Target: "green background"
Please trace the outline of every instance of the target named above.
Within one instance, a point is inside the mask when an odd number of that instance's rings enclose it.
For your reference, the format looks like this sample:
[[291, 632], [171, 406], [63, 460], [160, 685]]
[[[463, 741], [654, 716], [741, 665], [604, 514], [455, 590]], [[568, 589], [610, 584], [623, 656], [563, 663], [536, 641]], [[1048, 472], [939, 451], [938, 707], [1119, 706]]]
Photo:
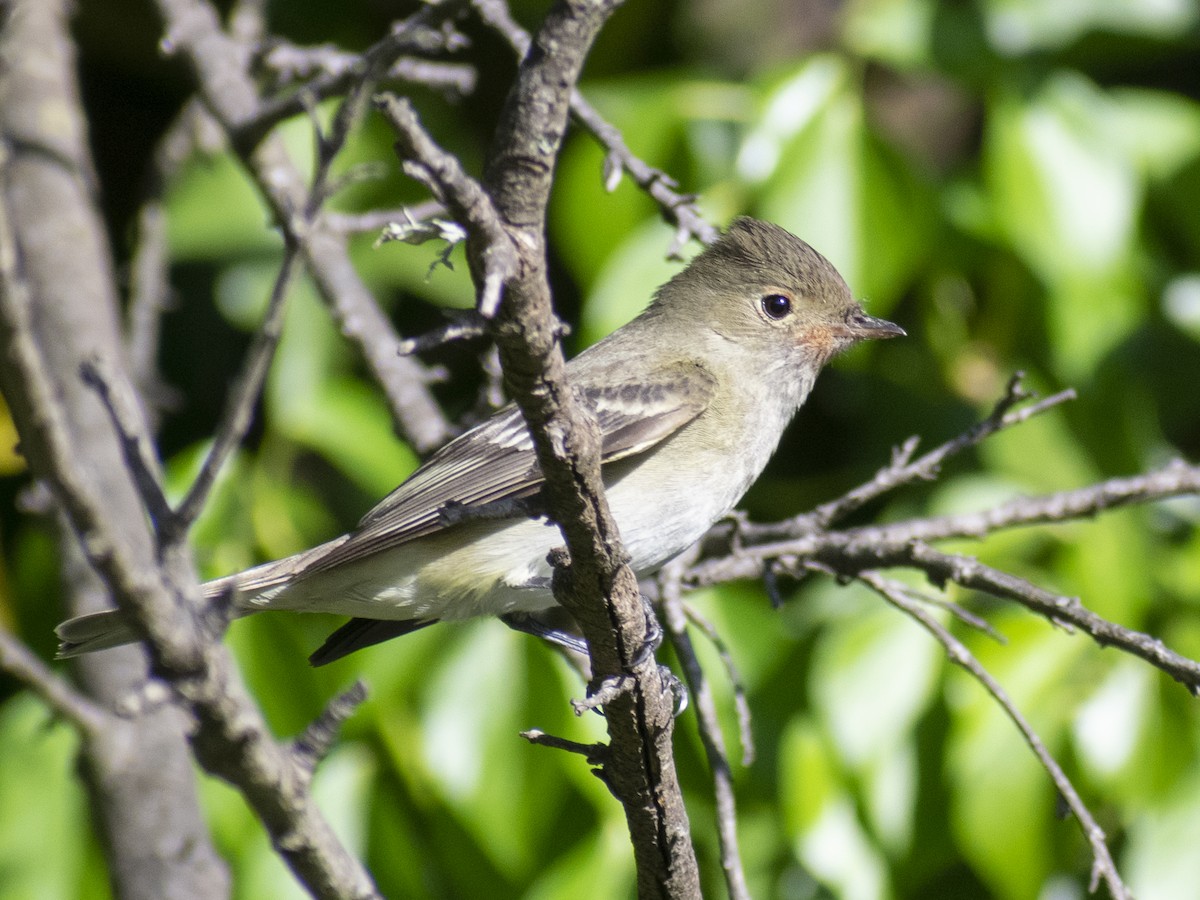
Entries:
[[[612, 18], [586, 68], [582, 89], [644, 159], [670, 173], [716, 223], [747, 212], [789, 227], [831, 258], [872, 312], [903, 324], [911, 337], [854, 351], [828, 371], [744, 506], [757, 521], [792, 516], [866, 479], [910, 433], [932, 446], [985, 414], [1016, 369], [1043, 392], [1074, 386], [1080, 398], [953, 461], [939, 481], [907, 488], [860, 514], [861, 521], [977, 509], [1013, 496], [1073, 488], [1200, 453], [1200, 9], [1186, 0], [756, 2], [632, 0]], [[1085, 896], [1091, 857], [1074, 821], [1057, 818], [1054, 789], [1001, 711], [922, 631], [866, 591], [817, 578], [784, 586], [787, 604], [776, 612], [755, 582], [703, 591], [689, 599], [719, 626], [741, 671], [754, 715], [755, 761], [735, 768], [743, 856], [754, 897], [1072, 898]], [[634, 891], [623, 813], [579, 758], [525, 744], [516, 733], [530, 727], [588, 742], [604, 734], [600, 718], [572, 716], [566, 699], [583, 693], [581, 680], [556, 654], [492, 621], [432, 628], [315, 671], [304, 660], [336, 623], [331, 617], [271, 615], [236, 623], [227, 639], [277, 735], [295, 735], [356, 676], [372, 691], [315, 781], [318, 800], [391, 897], [623, 897]], [[1007, 643], [952, 625], [1019, 703], [1107, 831], [1121, 871], [1141, 899], [1197, 897], [1200, 869], [1200, 711], [1184, 689], [1142, 663], [1063, 632], [1011, 605], [955, 590], [949, 595], [987, 618]], [[227, 469], [193, 538], [203, 573], [212, 577], [305, 548], [345, 530], [419, 461], [395, 436], [380, 394], [306, 283], [299, 284], [252, 436]], [[176, 497], [195, 471], [279, 266], [279, 238], [234, 159], [196, 159], [168, 193], [175, 306], [164, 318], [163, 377], [178, 392], [163, 421], [161, 449]], [[1095, 612], [1200, 658], [1200, 504], [1194, 498], [950, 546], [1081, 600]], [[7, 898], [107, 897], [104, 866], [75, 770], [75, 736], [13, 682], [0, 680], [0, 893]], [[603, 191], [603, 153], [586, 134], [571, 134], [561, 162], [550, 215], [553, 281], [574, 351], [632, 317], [679, 264], [663, 259], [672, 233], [631, 183]], [[158, 57], [155, 17], [142, 3], [82, 1], [77, 23], [83, 85], [115, 256], [127, 266], [146, 159], [188, 89], [181, 65]], [[16, 510], [27, 479], [9, 437], [0, 441], [0, 620], [49, 659], [60, 608], [51, 528]], [[429, 272], [433, 245], [373, 247], [368, 234], [355, 241], [354, 259], [403, 334], [419, 334], [473, 299], [463, 263]], [[476, 173], [514, 65], [497, 39], [466, 23], [485, 73], [474, 95], [455, 99], [414, 91], [425, 124]], [[203, 798], [241, 898], [299, 895], [237, 794], [202, 777]], [[364, 47], [384, 32], [385, 4], [272, 3], [271, 28], [295, 41]], [[423, 199], [399, 174], [385, 125], [370, 119], [338, 165], [378, 164], [383, 175], [353, 182], [332, 203], [347, 212]], [[708, 896], [722, 895], [708, 777], [691, 710], [679, 720], [675, 745]], [[438, 350], [428, 359], [448, 370], [437, 394], [456, 417], [478, 409], [480, 344]], [[714, 652], [699, 639], [737, 758], [733, 705]], [[311, 159], [311, 124], [301, 117], [282, 128], [297, 159]], [[523, 1], [515, 12], [534, 27], [546, 5]]]

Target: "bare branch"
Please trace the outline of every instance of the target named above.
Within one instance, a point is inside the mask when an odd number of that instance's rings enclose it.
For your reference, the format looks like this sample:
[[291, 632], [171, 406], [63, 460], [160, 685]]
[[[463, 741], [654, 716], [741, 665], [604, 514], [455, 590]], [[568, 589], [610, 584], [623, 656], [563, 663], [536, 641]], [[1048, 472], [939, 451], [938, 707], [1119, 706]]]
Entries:
[[685, 679], [696, 710], [698, 729], [712, 776], [716, 807], [717, 829], [722, 868], [730, 900], [747, 900], [750, 896], [738, 843], [736, 800], [733, 787], [733, 777], [712, 691], [696, 655], [687, 631], [687, 619], [681, 594], [682, 561], [676, 560], [663, 569], [658, 578], [661, 602], [671, 643], [683, 667]]
[[304, 733], [292, 742], [291, 751], [302, 771], [310, 778], [319, 763], [329, 752], [342, 725], [357, 709], [367, 697], [367, 685], [361, 680], [357, 680], [351, 687], [333, 699], [316, 719], [305, 729]]
[[682, 610], [688, 622], [697, 627], [713, 646], [716, 651], [729, 680], [738, 721], [739, 739], [742, 749], [741, 764], [748, 767], [754, 763], [757, 754], [752, 725], [752, 714], [743, 679], [729, 648], [714, 624], [704, 617], [691, 605], [683, 602]]
[[1106, 480], [1086, 487], [1037, 497], [1020, 497], [979, 512], [927, 518], [883, 527], [887, 533], [880, 536], [889, 543], [903, 539], [929, 541], [966, 537], [979, 538], [1003, 529], [1040, 524], [1052, 524], [1093, 517], [1103, 512], [1127, 506], [1144, 504], [1182, 496], [1200, 494], [1200, 466], [1190, 466], [1179, 459], [1159, 469], [1140, 475]]
[[[310, 194], [281, 141], [260, 131], [254, 123], [262, 111], [246, 48], [222, 32], [215, 10], [202, 0], [158, 0], [158, 7], [168, 27], [164, 45], [182, 54], [193, 68], [203, 100], [232, 141], [233, 146], [286, 234], [294, 241], [300, 237], [297, 217], [305, 208]], [[349, 260], [345, 236], [317, 219], [302, 240], [304, 259], [316, 285], [347, 338], [356, 343], [386, 395], [396, 424], [419, 451], [435, 449], [453, 432], [426, 385], [429, 380], [422, 366], [414, 359], [396, 354], [399, 338]], [[440, 4], [428, 8], [449, 14], [442, 7], [454, 4]]]
[[472, 311], [454, 315], [447, 323], [424, 334], [403, 341], [399, 350], [403, 353], [420, 353], [453, 342], [483, 337], [488, 334], [487, 320], [481, 314]]
[[520, 736], [533, 744], [554, 748], [581, 755], [593, 766], [603, 766], [610, 756], [607, 745], [597, 743], [591, 744], [585, 744], [547, 734], [537, 729], [531, 729], [520, 733]]
[[651, 655], [641, 653], [648, 637], [636, 579], [626, 563], [604, 496], [599, 470], [597, 428], [565, 383], [559, 324], [552, 311], [545, 266], [544, 217], [555, 160], [566, 125], [570, 92], [593, 38], [615, 3], [560, 2], [549, 11], [536, 41], [546, 52], [527, 54], [506, 105], [486, 167], [486, 193], [422, 131], [408, 105], [385, 96], [377, 101], [399, 134], [398, 148], [408, 173], [424, 181], [469, 232], [468, 255], [479, 293], [479, 311], [487, 316], [502, 284], [505, 292], [494, 331], [508, 385], [529, 426], [546, 483], [547, 507], [564, 532], [570, 565], [555, 565], [554, 595], [577, 619], [590, 646], [594, 691], [606, 685], [622, 684], [604, 704], [613, 751], [605, 779], [624, 805], [634, 843], [640, 891], [646, 897], [698, 894], [698, 875], [670, 750], [673, 702]]
[[[452, 26], [452, 21], [464, 8], [464, 0], [443, 0], [443, 2], [425, 4], [423, 8], [409, 18], [395, 23], [387, 35], [360, 55], [354, 54], [350, 60], [334, 60], [329, 51], [318, 48], [311, 52], [321, 61], [322, 73], [293, 93], [262, 101], [251, 116], [240, 122], [235, 137], [247, 146], [255, 145], [283, 120], [299, 114], [320, 99], [354, 92], [357, 86], [391, 76], [400, 59], [407, 52], [453, 51], [465, 45], [465, 39]], [[273, 44], [263, 53], [262, 62], [268, 65], [277, 44]], [[297, 62], [296, 54], [290, 54], [291, 62]]]
[[1082, 605], [1078, 598], [1060, 596], [969, 558], [941, 552], [920, 542], [914, 542], [905, 550], [888, 555], [892, 561], [884, 561], [884, 565], [912, 565], [924, 570], [936, 584], [952, 581], [963, 586], [1014, 600], [1054, 622], [1078, 628], [1102, 646], [1114, 646], [1139, 657], [1165, 672], [1182, 684], [1194, 695], [1200, 696], [1200, 664], [1168, 649], [1161, 640], [1150, 635], [1117, 625], [1095, 614]]
[[[690, 236], [705, 244], [715, 242], [719, 231], [701, 216], [695, 204], [695, 196], [680, 194], [673, 189], [678, 185], [665, 173], [648, 165], [629, 150], [619, 130], [605, 120], [575, 87], [570, 95], [570, 110], [576, 121], [592, 134], [607, 151], [605, 185], [609, 191], [614, 190], [620, 173], [627, 172], [637, 185], [658, 203], [664, 219], [677, 228], [677, 235], [667, 256], [675, 259]], [[531, 37], [512, 17], [505, 0], [472, 0], [472, 5], [481, 20], [508, 41], [519, 59], [525, 59], [531, 45]]]
[[164, 527], [171, 517], [170, 507], [161, 485], [156, 456], [148, 436], [141, 431], [138, 424], [139, 411], [132, 409], [127, 397], [114, 388], [115, 379], [107, 361], [97, 358], [84, 361], [80, 369], [80, 377], [97, 395], [107, 411], [120, 444], [124, 461], [133, 477], [146, 510], [157, 527]]
[[387, 209], [370, 211], [356, 214], [329, 211], [324, 214], [325, 223], [335, 231], [351, 234], [381, 231], [394, 222], [413, 220], [420, 221], [445, 214], [445, 207], [437, 201], [427, 201], [416, 205], [393, 210]]
[[[147, 642], [156, 669], [186, 701], [198, 725], [192, 744], [199, 762], [239, 787], [267, 827], [281, 855], [316, 895], [345, 897], [378, 897], [369, 877], [355, 859], [343, 849], [308, 794], [295, 789], [302, 776], [289, 754], [275, 743], [259, 713], [237, 680], [227, 653], [221, 645], [205, 637], [199, 619], [194, 574], [189, 585], [179, 582], [189, 569], [177, 552], [163, 561], [141, 558], [129, 535], [114, 527], [104, 499], [77, 457], [81, 451], [53, 397], [52, 382], [31, 328], [28, 298], [8, 289], [0, 302], [0, 350], [21, 388], [7, 391], [28, 453], [38, 462], [73, 525], [90, 560]], [[0, 247], [7, 226], [0, 215]], [[0, 282], [11, 289], [16, 280], [5, 277]]]
[[500, 305], [502, 285], [517, 274], [519, 253], [503, 226], [492, 202], [481, 186], [465, 173], [456, 159], [436, 145], [421, 126], [410, 103], [386, 93], [375, 98], [376, 105], [398, 134], [397, 152], [401, 155], [406, 173], [427, 185], [482, 247], [478, 252], [477, 281], [479, 291], [476, 307], [484, 318], [493, 318]]
[[79, 692], [68, 682], [57, 675], [48, 667], [14, 635], [0, 628], [0, 668], [29, 688], [58, 716], [68, 722], [86, 737], [95, 734], [105, 727], [110, 718], [109, 713], [89, 698]]
[[212, 446], [187, 493], [169, 520], [172, 529], [163, 536], [166, 541], [181, 540], [200, 514], [221, 469], [250, 427], [255, 406], [265, 383], [270, 364], [281, 335], [289, 287], [298, 267], [299, 248], [295, 242], [288, 242], [265, 313], [246, 356], [242, 370], [229, 392], [221, 421], [215, 432]]
[[1018, 729], [1076, 818], [1092, 849], [1093, 857], [1092, 882], [1088, 888], [1093, 894], [1102, 878], [1115, 900], [1131, 900], [1132, 895], [1122, 880], [1107, 847], [1106, 836], [1061, 768], [1051, 755], [1038, 735], [1004, 690], [961, 641], [955, 637], [933, 616], [919, 604], [909, 599], [903, 586], [870, 571], [858, 573], [858, 579], [869, 585], [887, 601], [918, 622], [944, 647], [950, 660], [967, 671], [980, 682]]
[[197, 152], [215, 152], [225, 145], [224, 137], [201, 103], [194, 99], [186, 104], [156, 146], [148, 179], [147, 195], [138, 212], [126, 332], [131, 371], [140, 394], [147, 402], [148, 412], [152, 417], [157, 407], [168, 403], [172, 393], [161, 381], [157, 368], [161, 315], [170, 305], [171, 293], [168, 271], [167, 221], [164, 201], [166, 190], [189, 159]]
[[[345, 51], [333, 45], [302, 47], [274, 37], [260, 57], [261, 65], [270, 71], [277, 84], [286, 85], [324, 75], [320, 83], [301, 85], [300, 90], [317, 99], [340, 95], [366, 64], [363, 55]], [[398, 56], [382, 76], [383, 81], [401, 81], [417, 84], [455, 96], [464, 96], [473, 92], [477, 81], [476, 69], [469, 65], [429, 60], [413, 56]], [[285, 107], [281, 105], [271, 110], [277, 117]], [[300, 104], [298, 93], [294, 102]]]
[[909, 439], [894, 451], [892, 463], [878, 472], [872, 480], [854, 489], [842, 497], [818, 507], [810, 513], [792, 519], [785, 523], [761, 527], [750, 525], [742, 527], [742, 538], [747, 541], [761, 541], [826, 529], [870, 501], [895, 488], [919, 480], [932, 480], [939, 474], [942, 463], [948, 458], [978, 444], [995, 433], [1022, 423], [1045, 411], [1075, 398], [1074, 390], [1062, 391], [1019, 409], [1015, 408], [1035, 395], [1026, 392], [1022, 384], [1024, 373], [1018, 371], [1009, 381], [1005, 394], [997, 403], [990, 415], [963, 433], [916, 459], [910, 459], [918, 444], [916, 436]]

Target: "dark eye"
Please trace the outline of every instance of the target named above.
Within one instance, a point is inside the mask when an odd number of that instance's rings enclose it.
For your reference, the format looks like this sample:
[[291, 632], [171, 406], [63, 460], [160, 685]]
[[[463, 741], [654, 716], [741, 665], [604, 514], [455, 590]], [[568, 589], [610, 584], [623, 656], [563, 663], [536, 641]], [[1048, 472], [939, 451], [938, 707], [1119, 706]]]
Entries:
[[792, 309], [792, 304], [790, 298], [781, 294], [769, 294], [762, 297], [760, 302], [762, 310], [769, 318], [777, 320], [781, 319], [788, 315]]

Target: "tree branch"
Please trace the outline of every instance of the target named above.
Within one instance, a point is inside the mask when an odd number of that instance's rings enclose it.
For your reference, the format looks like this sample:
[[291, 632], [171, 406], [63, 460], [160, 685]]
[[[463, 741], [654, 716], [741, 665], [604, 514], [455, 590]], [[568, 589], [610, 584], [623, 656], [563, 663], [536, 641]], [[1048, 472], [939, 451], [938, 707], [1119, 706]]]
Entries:
[[[291, 757], [272, 740], [265, 723], [237, 680], [227, 653], [221, 645], [206, 635], [198, 616], [201, 605], [189, 564], [178, 551], [158, 562], [144, 537], [141, 550], [131, 544], [128, 531], [115, 531], [108, 508], [112, 498], [103, 497], [78, 455], [81, 449], [53, 396], [53, 387], [31, 327], [29, 301], [8, 291], [0, 304], [0, 345], [7, 373], [16, 377], [19, 390], [5, 384], [29, 458], [38, 465], [70, 519], [91, 562], [147, 641], [155, 671], [170, 683], [189, 706], [198, 726], [192, 743], [197, 758], [210, 771], [238, 786], [266, 825], [280, 854], [315, 895], [325, 897], [378, 897], [367, 873], [340, 845], [307, 793], [298, 789], [302, 774]], [[3, 281], [9, 287], [15, 280], [7, 276]]]
[[355, 343], [383, 389], [398, 427], [418, 451], [429, 451], [441, 445], [453, 432], [427, 387], [429, 376], [416, 360], [396, 354], [399, 338], [351, 263], [344, 234], [317, 218], [302, 236], [300, 215], [309, 193], [281, 141], [251, 126], [261, 114], [261, 103], [250, 70], [250, 51], [222, 31], [215, 10], [203, 0], [156, 0], [166, 26], [165, 46], [183, 55], [193, 69], [203, 100], [224, 130], [284, 232], [292, 241], [303, 237], [304, 259], [317, 287], [346, 337]]
[[29, 688], [58, 716], [68, 722], [86, 738], [98, 733], [109, 723], [110, 715], [105, 709], [78, 691], [69, 683], [58, 676], [51, 670], [13, 634], [0, 628], [0, 668]]
[[682, 563], [677, 560], [667, 565], [659, 576], [660, 596], [670, 640], [683, 668], [684, 675], [697, 717], [698, 729], [712, 776], [716, 808], [717, 831], [722, 868], [730, 900], [748, 900], [750, 896], [738, 842], [736, 800], [733, 787], [733, 776], [712, 692], [696, 654], [687, 631], [688, 620], [682, 599], [681, 586]]
[[1092, 880], [1088, 890], [1094, 894], [1101, 879], [1107, 884], [1114, 900], [1131, 900], [1132, 895], [1122, 880], [1108, 849], [1105, 834], [1082, 800], [1063, 770], [1050, 754], [1041, 739], [1001, 686], [964, 645], [921, 605], [910, 600], [902, 586], [873, 572], [860, 572], [857, 577], [872, 588], [888, 602], [918, 622], [944, 647], [951, 662], [965, 669], [984, 687], [1018, 729], [1025, 741], [1046, 771], [1078, 822], [1092, 849], [1093, 857]]
[[409, 173], [424, 180], [469, 232], [468, 255], [479, 292], [479, 310], [487, 315], [501, 277], [505, 291], [494, 331], [508, 385], [529, 426], [546, 483], [547, 507], [563, 531], [571, 563], [555, 567], [555, 598], [576, 617], [590, 646], [594, 690], [607, 683], [631, 686], [615, 692], [604, 706], [613, 748], [605, 779], [623, 803], [634, 844], [641, 897], [697, 896], [698, 875], [670, 749], [673, 709], [670, 694], [650, 656], [633, 665], [648, 637], [640, 596], [603, 496], [596, 427], [568, 388], [545, 268], [544, 217], [554, 165], [566, 126], [570, 92], [593, 38], [615, 3], [559, 2], [550, 10], [509, 94], [485, 169], [486, 194], [420, 129], [406, 104], [381, 101], [400, 137], [398, 149]]
[[[38, 434], [48, 429], [51, 416], [60, 424], [56, 434], [73, 450], [71, 477], [89, 480], [102, 500], [105, 526], [122, 534], [134, 553], [153, 554], [143, 508], [124, 467], [106, 412], [78, 376], [83, 360], [123, 360], [124, 354], [118, 323], [115, 280], [105, 228], [96, 207], [96, 182], [88, 145], [66, 5], [62, 0], [19, 0], [6, 6], [0, 37], [0, 146], [0, 384], [21, 437], [21, 449], [35, 474], [45, 476], [50, 463]], [[229, 872], [213, 846], [196, 796], [193, 765], [179, 716], [171, 709], [117, 727], [94, 729], [85, 735], [80, 768], [106, 854], [113, 893], [126, 898], [162, 898], [165, 883], [184, 896], [203, 898], [228, 895]], [[80, 662], [76, 672], [92, 703], [105, 707], [145, 680], [145, 660], [133, 650]], [[110, 602], [62, 516], [58, 516], [64, 606], [75, 613], [92, 611]], [[136, 407], [136, 393], [127, 380], [121, 387], [123, 402]], [[25, 376], [31, 360], [40, 372], [36, 386]]]
[[[686, 241], [693, 237], [706, 245], [715, 241], [720, 232], [703, 218], [696, 207], [694, 195], [686, 195], [675, 192], [676, 182], [665, 173], [650, 166], [630, 151], [619, 130], [606, 121], [576, 88], [572, 87], [570, 95], [570, 110], [576, 121], [592, 134], [607, 151], [604, 180], [607, 191], [615, 190], [622, 172], [628, 173], [635, 183], [659, 205], [662, 217], [676, 228], [676, 235], [668, 254], [668, 258], [677, 258]], [[525, 59], [532, 44], [531, 36], [513, 19], [506, 0], [471, 0], [471, 4], [482, 21], [505, 39], [520, 59]]]

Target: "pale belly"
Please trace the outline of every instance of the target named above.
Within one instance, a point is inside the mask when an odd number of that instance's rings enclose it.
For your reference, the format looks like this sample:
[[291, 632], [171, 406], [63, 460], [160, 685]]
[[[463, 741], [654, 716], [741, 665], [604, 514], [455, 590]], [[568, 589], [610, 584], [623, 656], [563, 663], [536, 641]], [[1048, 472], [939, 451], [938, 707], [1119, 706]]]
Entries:
[[[544, 609], [553, 605], [549, 551], [564, 544], [559, 528], [543, 519], [507, 523], [485, 522], [463, 525], [338, 568], [301, 579], [286, 588], [248, 600], [247, 608], [319, 611], [382, 619], [458, 619]], [[678, 472], [657, 473], [652, 491], [645, 473], [635, 468], [611, 484], [606, 494], [635, 574], [646, 576], [696, 542], [716, 520], [728, 513], [744, 491], [751, 472], [722, 491]]]

